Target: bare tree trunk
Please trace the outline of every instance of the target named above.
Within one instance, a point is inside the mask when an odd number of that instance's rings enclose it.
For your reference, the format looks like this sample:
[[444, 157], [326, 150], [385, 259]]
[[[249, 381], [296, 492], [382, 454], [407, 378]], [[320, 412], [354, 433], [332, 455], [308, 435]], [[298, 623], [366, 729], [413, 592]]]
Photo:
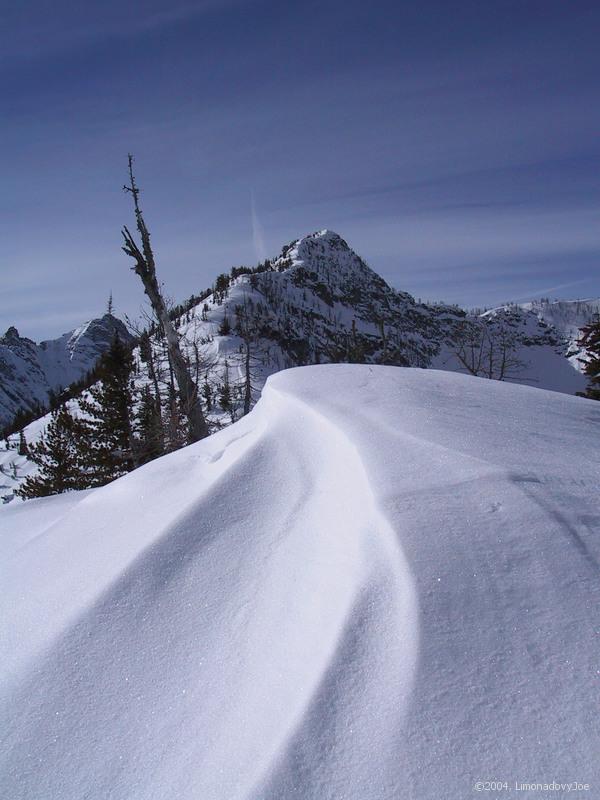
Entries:
[[382, 344], [382, 354], [381, 363], [385, 365], [387, 362], [387, 340], [385, 330], [385, 325], [384, 320], [382, 317], [379, 321], [380, 333]]
[[250, 342], [248, 338], [245, 343], [246, 350], [245, 357], [245, 380], [244, 403], [244, 415], [248, 414], [250, 410], [251, 400], [251, 380], [250, 357]]
[[162, 417], [161, 396], [157, 373], [154, 363], [154, 356], [150, 345], [150, 349], [148, 361], [148, 369], [149, 375], [153, 384], [155, 394], [156, 412], [159, 419]]
[[207, 436], [209, 431], [201, 406], [197, 388], [189, 373], [185, 359], [181, 350], [178, 335], [171, 320], [157, 280], [154, 256], [150, 243], [150, 236], [139, 206], [139, 189], [136, 185], [132, 168], [133, 157], [128, 155], [130, 185], [123, 188], [133, 196], [137, 228], [141, 237], [142, 247], [141, 252], [126, 225], [122, 231], [125, 243], [122, 248], [125, 253], [135, 260], [134, 272], [141, 278], [145, 292], [148, 297], [155, 315], [164, 331], [170, 359], [177, 383], [183, 407], [189, 423], [189, 441], [194, 442]]

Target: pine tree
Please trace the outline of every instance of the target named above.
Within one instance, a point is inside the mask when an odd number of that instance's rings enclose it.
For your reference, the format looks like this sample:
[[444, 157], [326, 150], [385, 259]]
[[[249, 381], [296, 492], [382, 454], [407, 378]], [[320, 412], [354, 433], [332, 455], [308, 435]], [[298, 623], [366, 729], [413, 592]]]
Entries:
[[225, 313], [218, 330], [219, 335], [225, 336], [230, 334], [231, 330], [231, 325], [228, 317], [226, 313]]
[[580, 339], [578, 341], [578, 345], [586, 350], [588, 358], [579, 360], [584, 364], [583, 372], [589, 379], [589, 383], [585, 392], [577, 393], [581, 396], [596, 400], [600, 400], [600, 315], [596, 315], [595, 319], [588, 325], [582, 328]]
[[152, 460], [164, 454], [165, 450], [164, 432], [160, 410], [160, 405], [152, 393], [150, 387], [146, 385], [142, 390], [136, 418], [136, 447], [137, 461], [141, 464]]
[[356, 320], [353, 318], [351, 328], [351, 335], [347, 339], [347, 352], [346, 356], [349, 363], [364, 363], [365, 359], [364, 349], [358, 336], [356, 326]]
[[89, 389], [89, 398], [81, 401], [80, 406], [87, 418], [85, 424], [87, 442], [83, 448], [82, 458], [86, 461], [93, 476], [93, 485], [103, 485], [137, 467], [133, 438], [133, 395], [132, 376], [134, 365], [132, 354], [116, 335], [111, 346], [103, 358], [99, 370], [99, 382]]
[[185, 446], [186, 440], [185, 422], [177, 392], [172, 382], [169, 387], [168, 404], [168, 411], [166, 435], [167, 449], [170, 452], [177, 450]]
[[253, 380], [253, 369], [257, 364], [258, 360], [253, 352], [258, 332], [258, 313], [251, 300], [244, 300], [244, 304], [236, 306], [236, 333], [242, 339], [243, 345], [241, 349], [243, 365], [244, 382], [243, 397], [243, 415], [248, 414], [252, 403]]
[[213, 399], [211, 387], [208, 381], [208, 376], [207, 376], [202, 386], [202, 396], [203, 396], [206, 409], [209, 413], [212, 409]]
[[28, 447], [25, 435], [23, 428], [19, 433], [19, 437], [18, 454], [21, 456], [28, 456]]
[[229, 377], [229, 366], [226, 360], [225, 362], [225, 367], [223, 383], [220, 385], [219, 392], [219, 403], [223, 411], [229, 412], [232, 422], [235, 420], [235, 412]]
[[38, 466], [38, 474], [28, 477], [16, 493], [26, 499], [47, 496], [84, 488], [88, 485], [85, 473], [81, 467], [79, 448], [80, 422], [71, 415], [65, 404], [52, 412], [50, 423], [39, 441], [30, 445], [28, 449], [28, 458]]

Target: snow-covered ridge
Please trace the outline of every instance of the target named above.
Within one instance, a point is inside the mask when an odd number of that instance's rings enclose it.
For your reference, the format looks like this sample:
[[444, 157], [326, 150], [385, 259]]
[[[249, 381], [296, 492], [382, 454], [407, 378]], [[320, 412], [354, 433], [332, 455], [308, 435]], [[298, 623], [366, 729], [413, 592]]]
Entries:
[[[443, 306], [430, 307], [417, 303], [410, 295], [394, 290], [361, 259], [338, 234], [325, 229], [290, 243], [265, 271], [217, 278], [212, 293], [188, 308], [177, 321], [182, 344], [200, 388], [206, 412], [213, 430], [242, 416], [245, 377], [245, 331], [250, 336], [252, 405], [257, 401], [267, 376], [284, 369], [303, 364], [343, 361], [428, 366], [441, 344], [465, 315], [457, 309]], [[35, 468], [26, 457], [17, 454], [19, 436], [15, 434], [8, 449], [0, 442], [0, 497], [9, 502], [20, 484]], [[160, 390], [168, 402], [170, 370], [163, 344], [157, 336], [152, 342], [154, 368]], [[134, 354], [137, 361], [137, 386], [148, 384], [154, 392], [157, 384], [150, 378], [149, 369], [138, 347]], [[26, 442], [35, 442], [48, 423], [48, 416], [25, 427]], [[60, 339], [53, 349], [67, 350], [68, 341], [79, 343], [89, 337], [85, 327]], [[231, 388], [231, 407], [223, 410], [219, 399], [227, 383]]]
[[15, 800], [45, 798], [226, 800], [356, 798], [362, 800], [468, 798], [482, 777], [600, 781], [597, 666], [600, 654], [597, 633], [599, 551], [594, 490], [600, 473], [596, 444], [600, 407], [590, 400], [444, 372], [376, 366], [332, 365], [291, 370], [271, 377], [254, 412], [215, 436], [151, 463], [102, 489], [8, 506], [0, 511], [0, 630], [4, 656], [0, 695], [5, 723], [0, 748], [0, 794]]
[[0, 425], [8, 424], [19, 410], [31, 410], [38, 405], [47, 406], [50, 392], [56, 392], [79, 380], [95, 367], [99, 359], [110, 345], [116, 332], [123, 341], [129, 341], [131, 336], [122, 321], [109, 313], [100, 318], [91, 320], [56, 339], [43, 341], [38, 344], [28, 338], [20, 336], [16, 328], [12, 327], [0, 338]]
[[[326, 229], [297, 239], [283, 248], [279, 256], [259, 271], [240, 268], [217, 278], [211, 291], [185, 305], [176, 323], [213, 431], [239, 418], [244, 410], [247, 348], [250, 352], [251, 407], [258, 399], [265, 381], [270, 374], [295, 366], [335, 362], [363, 363], [421, 367], [467, 372], [469, 359], [482, 363], [478, 374], [572, 394], [584, 390], [587, 382], [581, 371], [581, 354], [558, 321], [559, 316], [551, 303], [552, 318], [548, 317], [548, 304], [540, 303], [531, 308], [512, 305], [496, 309], [479, 316], [452, 306], [420, 304], [409, 294], [392, 288], [336, 233]], [[18, 380], [3, 381], [0, 346], [0, 379], [9, 403], [22, 402], [23, 390], [32, 382], [45, 398], [46, 372], [60, 385], [69, 383], [69, 371], [80, 361], [79, 372], [98, 357], [92, 322], [54, 342], [33, 345], [34, 353], [20, 360], [26, 371]], [[8, 501], [34, 466], [17, 452], [18, 435], [12, 439], [12, 450], [0, 442], [0, 496]], [[153, 392], [162, 392], [165, 408], [168, 402], [170, 372], [163, 344], [157, 336], [151, 343], [156, 379], [151, 378], [148, 365], [136, 348], [138, 389], [148, 384]], [[505, 354], [488, 355], [489, 342], [479, 339], [481, 325], [495, 340], [510, 341], [506, 370], [497, 366]], [[41, 418], [25, 428], [26, 442], [35, 442], [48, 421]], [[577, 321], [583, 320], [594, 303], [579, 307]], [[225, 409], [221, 401], [226, 386], [232, 401]], [[16, 337], [17, 346], [24, 348], [29, 341]], [[104, 332], [99, 341], [109, 343], [111, 336]]]
[[373, 284], [381, 288], [390, 288], [349, 246], [345, 240], [338, 234], [328, 229], [324, 229], [314, 234], [302, 237], [283, 249], [281, 255], [275, 262], [279, 269], [284, 268], [288, 265], [291, 269], [312, 271], [332, 289], [337, 288], [341, 294], [350, 293], [357, 286], [363, 289]]
[[536, 315], [538, 319], [551, 326], [562, 335], [567, 344], [567, 356], [574, 369], [582, 372], [586, 359], [586, 355], [578, 344], [582, 328], [597, 318], [600, 311], [600, 299], [587, 299], [583, 300], [561, 301], [534, 301], [521, 306], [525, 309]]
[[546, 343], [555, 348], [560, 354], [565, 356], [573, 370], [579, 373], [583, 372], [586, 356], [579, 344], [582, 328], [592, 322], [600, 312], [600, 299], [562, 300], [539, 299], [529, 302], [502, 306], [486, 312], [481, 316], [489, 318], [502, 316], [521, 328], [531, 343]]
[[527, 303], [520, 304], [520, 308], [534, 313], [538, 318], [554, 328], [570, 341], [575, 342], [579, 338], [581, 329], [592, 321], [592, 319], [600, 313], [600, 299], [584, 299], [582, 300], [559, 300], [555, 301], [543, 300], [538, 300]]
[[201, 338], [218, 335], [220, 324], [225, 316], [231, 321], [233, 329], [228, 340], [219, 339], [219, 348], [237, 347], [235, 324], [239, 305], [249, 305], [254, 329], [263, 343], [273, 354], [267, 367], [269, 373], [285, 367], [326, 361], [355, 360], [426, 366], [444, 338], [464, 315], [458, 308], [445, 306], [430, 307], [418, 303], [408, 294], [392, 288], [358, 256], [338, 234], [329, 230], [323, 230], [297, 240], [282, 249], [281, 255], [273, 261], [269, 270], [252, 276], [242, 275], [233, 279], [225, 292], [215, 292], [194, 308], [182, 322], [181, 332], [188, 340], [193, 332]]

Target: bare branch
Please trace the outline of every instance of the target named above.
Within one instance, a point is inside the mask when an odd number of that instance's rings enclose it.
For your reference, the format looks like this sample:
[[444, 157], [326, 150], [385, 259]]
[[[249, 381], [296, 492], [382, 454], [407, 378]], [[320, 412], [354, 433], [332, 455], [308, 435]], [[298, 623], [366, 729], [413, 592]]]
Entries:
[[128, 161], [130, 184], [124, 188], [133, 198], [137, 229], [141, 238], [142, 248], [140, 249], [128, 228], [124, 225], [122, 232], [125, 244], [121, 247], [127, 255], [135, 260], [134, 272], [141, 278], [145, 293], [148, 297], [156, 318], [164, 333], [170, 360], [178, 387], [182, 406], [185, 410], [189, 425], [189, 440], [193, 442], [208, 435], [208, 428], [200, 404], [197, 387], [191, 376], [179, 342], [179, 336], [171, 319], [157, 280], [154, 256], [150, 242], [150, 235], [143, 218], [139, 203], [140, 191], [136, 184], [133, 169], [133, 157], [130, 153]]

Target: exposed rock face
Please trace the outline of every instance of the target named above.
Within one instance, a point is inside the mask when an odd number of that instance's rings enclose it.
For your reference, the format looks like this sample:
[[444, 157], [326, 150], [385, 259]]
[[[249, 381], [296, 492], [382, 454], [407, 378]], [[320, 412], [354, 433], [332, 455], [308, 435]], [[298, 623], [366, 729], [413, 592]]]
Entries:
[[92, 320], [56, 339], [44, 341], [38, 344], [26, 337], [21, 337], [17, 329], [11, 326], [0, 339], [0, 424], [7, 424], [19, 410], [31, 410], [47, 404], [50, 392], [57, 392], [84, 377], [86, 373], [95, 367], [99, 359], [109, 346], [115, 334], [127, 342], [132, 338], [122, 321], [106, 313], [102, 318]]
[[338, 234], [326, 229], [295, 241], [283, 248], [281, 255], [274, 261], [272, 270], [259, 274], [252, 281], [245, 275], [233, 282], [222, 305], [231, 319], [241, 301], [250, 304], [254, 327], [264, 339], [277, 343], [286, 357], [287, 366], [334, 361], [355, 361], [425, 367], [465, 314], [461, 309], [447, 306], [427, 306], [416, 302], [410, 294], [393, 289], [358, 256]]

